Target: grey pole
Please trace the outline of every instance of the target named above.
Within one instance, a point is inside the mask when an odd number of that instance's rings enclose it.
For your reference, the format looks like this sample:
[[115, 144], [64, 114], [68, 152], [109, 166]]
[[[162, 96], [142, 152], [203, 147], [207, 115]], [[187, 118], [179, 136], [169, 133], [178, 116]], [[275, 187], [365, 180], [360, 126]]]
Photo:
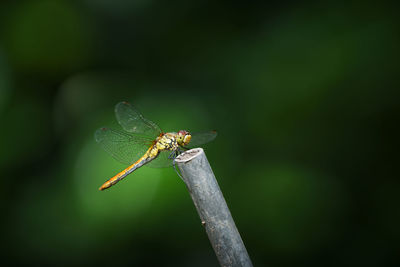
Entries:
[[237, 229], [224, 198], [213, 173], [208, 161], [202, 148], [196, 148], [187, 151], [178, 156], [175, 161], [180, 171], [200, 217], [202, 225], [205, 227], [207, 234], [221, 266], [226, 267], [238, 267], [240, 266], [251, 267], [252, 264], [243, 242]]

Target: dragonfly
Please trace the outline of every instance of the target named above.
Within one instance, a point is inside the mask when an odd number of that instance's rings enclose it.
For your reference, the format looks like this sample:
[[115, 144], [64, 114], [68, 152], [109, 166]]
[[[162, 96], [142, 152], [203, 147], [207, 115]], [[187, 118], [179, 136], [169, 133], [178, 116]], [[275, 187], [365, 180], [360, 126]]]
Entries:
[[217, 135], [217, 131], [208, 131], [195, 133], [191, 133], [185, 130], [180, 130], [177, 132], [163, 132], [157, 124], [147, 119], [132, 105], [128, 102], [124, 101], [119, 103], [115, 107], [115, 112], [116, 118], [122, 129], [120, 130], [103, 127], [99, 129], [95, 132], [95, 141], [107, 152], [118, 161], [129, 166], [105, 182], [99, 189], [101, 191], [114, 185], [136, 170], [144, 165], [151, 167], [168, 167], [173, 166], [175, 169], [175, 158], [183, 151], [195, 146], [204, 144], [214, 140]]

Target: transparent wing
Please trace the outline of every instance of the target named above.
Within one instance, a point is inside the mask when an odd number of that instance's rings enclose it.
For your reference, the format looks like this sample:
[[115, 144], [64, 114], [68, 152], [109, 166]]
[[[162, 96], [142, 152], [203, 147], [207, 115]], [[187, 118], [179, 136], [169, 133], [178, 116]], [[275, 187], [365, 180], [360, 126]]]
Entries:
[[166, 150], [168, 151], [162, 151], [155, 159], [145, 165], [152, 168], [161, 168], [168, 167], [172, 166], [173, 162], [173, 157], [170, 157], [171, 153], [175, 153], [176, 152], [172, 151]]
[[119, 102], [115, 107], [115, 112], [117, 120], [124, 130], [128, 132], [134, 133], [146, 136], [155, 139], [161, 133], [161, 129], [153, 122], [144, 118], [142, 114], [134, 107], [130, 103], [126, 102]]
[[99, 128], [95, 133], [95, 138], [96, 142], [100, 144], [102, 148], [110, 154], [117, 160], [124, 164], [131, 164], [137, 161], [141, 157], [142, 157], [151, 145], [153, 140], [142, 136], [138, 136], [134, 134], [108, 128]]
[[188, 147], [192, 147], [190, 148], [197, 146], [207, 143], [215, 139], [217, 135], [217, 132], [215, 131], [208, 131], [204, 132], [191, 133], [192, 137], [191, 140], [188, 145]]

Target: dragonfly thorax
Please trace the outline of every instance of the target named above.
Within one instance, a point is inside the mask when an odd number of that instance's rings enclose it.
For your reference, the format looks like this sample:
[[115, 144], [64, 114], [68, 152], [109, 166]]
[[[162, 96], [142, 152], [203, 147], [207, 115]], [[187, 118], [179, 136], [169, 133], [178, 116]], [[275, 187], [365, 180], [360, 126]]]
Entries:
[[178, 144], [176, 136], [176, 133], [166, 133], [158, 137], [155, 148], [159, 151], [171, 150], [175, 150], [178, 149]]
[[169, 150], [177, 150], [179, 146], [184, 146], [188, 144], [190, 142], [191, 136], [187, 131], [182, 130], [177, 133], [174, 132], [166, 133], [157, 138], [156, 148], [160, 151]]

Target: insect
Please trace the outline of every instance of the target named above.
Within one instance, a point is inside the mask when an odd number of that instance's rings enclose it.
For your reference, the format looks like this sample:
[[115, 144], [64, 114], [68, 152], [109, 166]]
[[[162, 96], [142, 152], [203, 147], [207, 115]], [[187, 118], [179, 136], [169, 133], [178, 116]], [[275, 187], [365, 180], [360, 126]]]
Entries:
[[118, 123], [122, 126], [123, 130], [118, 130], [104, 127], [99, 129], [95, 132], [95, 141], [100, 144], [102, 148], [123, 164], [129, 165], [128, 167], [111, 178], [102, 185], [98, 190], [103, 190], [112, 186], [140, 167], [146, 164], [151, 167], [166, 167], [174, 165], [174, 160], [179, 153], [184, 149], [188, 149], [188, 144], [192, 147], [212, 141], [217, 135], [216, 131], [211, 131], [196, 133], [190, 133], [184, 129], [177, 132], [162, 132], [159, 126], [153, 122], [147, 119], [133, 106], [127, 102], [120, 102], [115, 107], [115, 113]]

